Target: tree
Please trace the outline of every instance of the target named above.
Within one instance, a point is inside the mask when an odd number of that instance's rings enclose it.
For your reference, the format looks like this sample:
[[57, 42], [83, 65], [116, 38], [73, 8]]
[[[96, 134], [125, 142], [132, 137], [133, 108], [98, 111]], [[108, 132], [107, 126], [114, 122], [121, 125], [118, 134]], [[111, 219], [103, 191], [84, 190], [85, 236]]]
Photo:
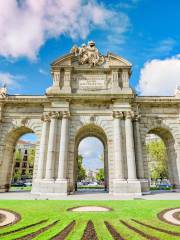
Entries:
[[84, 168], [83, 167], [82, 162], [83, 164], [83, 159], [82, 155], [78, 155], [78, 164], [77, 162], [78, 166], [78, 173], [77, 180], [80, 181], [84, 180], [86, 177], [86, 172]]
[[32, 166], [33, 166], [35, 158], [35, 148], [29, 148], [28, 151], [28, 163]]
[[96, 179], [99, 181], [104, 181], [105, 178], [104, 173], [104, 169], [102, 168], [100, 169], [99, 170], [99, 171], [96, 176]]
[[16, 182], [20, 180], [21, 178], [21, 173], [19, 168], [18, 171], [14, 173], [13, 180], [14, 178], [14, 182]]
[[166, 148], [162, 140], [155, 140], [157, 141], [152, 141], [147, 144], [147, 149], [149, 165], [150, 175], [152, 179], [156, 179], [160, 178], [161, 179], [168, 178], [168, 173], [167, 162], [166, 164], [167, 159]]
[[22, 160], [22, 152], [20, 150], [16, 150], [15, 155], [15, 160], [19, 162], [23, 161]]

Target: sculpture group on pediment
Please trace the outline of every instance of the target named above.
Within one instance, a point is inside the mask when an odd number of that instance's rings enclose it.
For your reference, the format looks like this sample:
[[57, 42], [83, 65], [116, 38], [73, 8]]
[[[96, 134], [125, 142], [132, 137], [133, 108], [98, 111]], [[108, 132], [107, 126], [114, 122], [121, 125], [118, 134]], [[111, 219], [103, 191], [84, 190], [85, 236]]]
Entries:
[[81, 47], [79, 47], [75, 45], [73, 47], [71, 50], [71, 53], [79, 57], [79, 64], [90, 64], [91, 67], [95, 66], [100, 65], [105, 62], [104, 56], [101, 55], [98, 50], [95, 46], [95, 42], [91, 41], [89, 42], [88, 43], [88, 47], [87, 45], [83, 43]]

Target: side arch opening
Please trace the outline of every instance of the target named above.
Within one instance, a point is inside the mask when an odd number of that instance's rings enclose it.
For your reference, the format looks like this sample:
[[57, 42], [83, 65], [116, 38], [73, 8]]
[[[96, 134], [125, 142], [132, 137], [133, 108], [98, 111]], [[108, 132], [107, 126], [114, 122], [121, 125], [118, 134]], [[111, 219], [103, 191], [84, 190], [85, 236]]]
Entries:
[[149, 179], [150, 187], [151, 190], [156, 190], [163, 189], [168, 190], [174, 188], [179, 185], [179, 180], [178, 173], [177, 162], [176, 160], [177, 156], [175, 148], [175, 141], [173, 136], [169, 130], [164, 128], [154, 128], [150, 130], [146, 136], [146, 149], [148, 168], [147, 174]]
[[[1, 187], [2, 192], [6, 191], [6, 192], [10, 190], [11, 185], [13, 185], [13, 191], [20, 189], [27, 189], [25, 187], [28, 185], [30, 186], [31, 184], [34, 172], [34, 167], [38, 153], [39, 143], [38, 139], [38, 135], [31, 129], [23, 126], [18, 128], [11, 130], [4, 139], [3, 142], [4, 145], [2, 153], [2, 164], [0, 169]], [[29, 186], [28, 190], [30, 190]]]

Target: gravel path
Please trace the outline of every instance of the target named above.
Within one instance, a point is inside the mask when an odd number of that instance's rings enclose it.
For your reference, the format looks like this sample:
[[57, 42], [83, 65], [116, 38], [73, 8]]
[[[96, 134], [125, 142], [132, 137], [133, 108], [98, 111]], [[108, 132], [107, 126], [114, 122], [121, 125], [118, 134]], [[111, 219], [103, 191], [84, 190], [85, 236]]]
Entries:
[[77, 212], [103, 212], [101, 211], [105, 212], [110, 211], [110, 209], [105, 207], [97, 206], [85, 206], [81, 207], [74, 208], [70, 211]]
[[180, 213], [180, 208], [175, 208], [177, 209], [168, 210], [170, 211], [165, 212], [162, 216], [165, 220], [176, 225], [179, 225], [180, 227], [180, 220], [174, 217], [175, 212], [176, 213]]
[[0, 222], [0, 227], [2, 227], [10, 224], [16, 221], [17, 219], [16, 215], [13, 213], [5, 210], [1, 210], [0, 208], [0, 214], [4, 216], [3, 219], [4, 220]]

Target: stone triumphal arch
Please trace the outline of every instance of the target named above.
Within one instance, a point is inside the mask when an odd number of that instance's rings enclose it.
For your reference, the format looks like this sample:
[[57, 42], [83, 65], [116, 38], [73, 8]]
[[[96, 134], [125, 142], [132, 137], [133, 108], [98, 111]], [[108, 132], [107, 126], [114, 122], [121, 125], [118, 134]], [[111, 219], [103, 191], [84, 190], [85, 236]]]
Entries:
[[32, 193], [43, 193], [68, 194], [75, 191], [78, 143], [85, 137], [94, 136], [100, 139], [104, 146], [106, 181], [107, 190], [112, 194], [135, 193], [141, 194], [149, 191], [148, 174], [148, 164], [146, 154], [145, 138], [148, 133], [154, 133], [162, 138], [166, 146], [168, 158], [168, 168], [171, 182], [176, 188], [180, 188], [180, 92], [178, 88], [175, 95], [170, 97], [149, 97], [137, 96], [130, 86], [129, 81], [131, 73], [131, 64], [121, 57], [109, 52], [106, 56], [102, 56], [95, 46], [94, 42], [90, 41], [87, 47], [85, 44], [81, 47], [74, 46], [70, 53], [59, 58], [51, 64], [51, 70], [53, 82], [52, 86], [47, 89], [45, 96], [33, 96], [7, 95], [4, 87], [0, 91], [0, 192], [8, 191], [12, 177], [13, 157], [16, 143], [19, 137], [25, 133], [34, 132], [38, 138], [33, 178]]

